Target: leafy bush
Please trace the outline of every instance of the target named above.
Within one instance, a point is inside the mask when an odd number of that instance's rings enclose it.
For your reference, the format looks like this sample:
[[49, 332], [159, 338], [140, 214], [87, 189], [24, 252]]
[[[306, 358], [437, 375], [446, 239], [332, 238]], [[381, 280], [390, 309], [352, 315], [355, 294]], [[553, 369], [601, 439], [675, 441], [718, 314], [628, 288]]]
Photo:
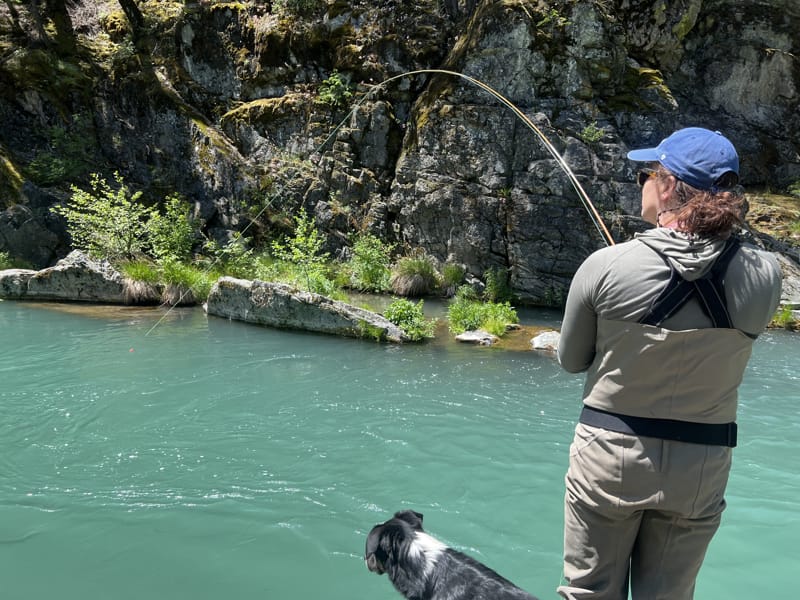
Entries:
[[448, 318], [450, 331], [455, 334], [481, 329], [498, 336], [502, 336], [506, 331], [508, 325], [519, 321], [515, 310], [507, 303], [483, 302], [479, 300], [474, 290], [468, 286], [462, 286], [458, 291], [455, 298], [448, 308]]
[[384, 315], [388, 320], [402, 329], [409, 337], [413, 341], [421, 341], [421, 340], [434, 337], [435, 320], [425, 318], [423, 311], [423, 302], [421, 299], [417, 304], [405, 299], [398, 299], [391, 302], [384, 311]]
[[67, 228], [74, 246], [97, 257], [113, 260], [134, 260], [148, 254], [159, 260], [185, 261], [190, 258], [195, 236], [195, 224], [189, 215], [190, 205], [174, 194], [166, 198], [163, 215], [157, 209], [145, 206], [139, 202], [142, 195], [140, 191], [133, 193], [128, 189], [119, 173], [114, 173], [115, 183], [113, 187], [96, 173], [91, 176], [90, 191], [82, 190], [73, 184], [71, 198], [65, 205], [54, 207], [51, 212], [62, 215], [67, 220]]
[[143, 253], [147, 245], [147, 223], [153, 211], [138, 203], [141, 192], [130, 193], [119, 173], [115, 173], [116, 189], [112, 187], [96, 173], [91, 176], [91, 191], [85, 191], [73, 185], [71, 199], [63, 206], [57, 206], [51, 209], [54, 213], [62, 215], [67, 220], [67, 228], [74, 246], [96, 257], [115, 259], [132, 259]]
[[148, 220], [146, 227], [153, 255], [159, 259], [172, 259], [180, 261], [184, 261], [190, 258], [195, 239], [196, 224], [190, 217], [190, 207], [189, 203], [181, 199], [176, 193], [166, 199], [164, 206], [164, 214], [153, 211]]
[[349, 85], [338, 71], [334, 70], [331, 75], [320, 84], [318, 100], [322, 103], [332, 107], [344, 107], [349, 103], [353, 95]]
[[9, 255], [7, 252], [0, 252], [0, 270], [10, 269], [13, 268], [13, 264]]
[[309, 291], [326, 295], [331, 295], [336, 291], [332, 280], [328, 277], [326, 264], [329, 254], [322, 251], [324, 241], [316, 227], [316, 220], [308, 217], [303, 207], [295, 218], [295, 230], [294, 235], [283, 242], [273, 242], [272, 246], [274, 256], [287, 263], [289, 268], [283, 271], [288, 274], [294, 273], [294, 282]]
[[513, 296], [510, 284], [509, 271], [499, 267], [489, 269], [484, 273], [485, 285], [485, 289], [483, 295], [484, 299], [490, 302], [506, 302], [511, 301]]
[[390, 263], [390, 255], [394, 245], [388, 245], [378, 238], [370, 234], [364, 234], [357, 237], [353, 245], [353, 258], [349, 261], [352, 275], [351, 283], [355, 288], [366, 291], [382, 292], [389, 289], [391, 272], [389, 267]]
[[215, 266], [225, 275], [242, 278], [250, 278], [258, 268], [258, 257], [254, 256], [253, 250], [249, 248], [244, 238], [238, 235], [221, 248], [218, 242], [211, 240], [205, 243], [204, 249], [213, 259], [208, 267]]

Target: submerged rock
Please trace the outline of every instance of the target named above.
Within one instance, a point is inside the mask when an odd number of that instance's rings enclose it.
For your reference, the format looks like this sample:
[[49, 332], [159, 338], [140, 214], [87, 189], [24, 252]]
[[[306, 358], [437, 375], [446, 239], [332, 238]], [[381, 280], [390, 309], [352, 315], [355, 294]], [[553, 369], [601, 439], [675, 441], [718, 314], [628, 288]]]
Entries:
[[405, 332], [381, 315], [314, 293], [298, 290], [286, 284], [222, 277], [213, 287], [204, 308], [208, 314], [278, 328], [303, 330], [359, 338], [371, 338], [383, 341], [400, 342], [410, 341]]

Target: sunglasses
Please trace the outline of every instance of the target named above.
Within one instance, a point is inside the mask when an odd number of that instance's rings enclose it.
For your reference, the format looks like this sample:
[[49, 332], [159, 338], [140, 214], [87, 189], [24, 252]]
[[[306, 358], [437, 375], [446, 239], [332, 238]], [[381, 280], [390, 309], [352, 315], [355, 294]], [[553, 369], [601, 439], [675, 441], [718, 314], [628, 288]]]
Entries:
[[656, 176], [656, 171], [650, 170], [640, 170], [637, 174], [637, 182], [639, 186], [643, 186], [649, 179]]

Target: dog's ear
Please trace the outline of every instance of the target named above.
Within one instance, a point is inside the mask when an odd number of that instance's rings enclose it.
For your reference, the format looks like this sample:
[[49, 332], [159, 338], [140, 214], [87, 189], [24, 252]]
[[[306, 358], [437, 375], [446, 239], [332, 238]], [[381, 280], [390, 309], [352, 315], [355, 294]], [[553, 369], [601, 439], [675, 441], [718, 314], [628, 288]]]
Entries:
[[365, 559], [368, 570], [382, 575], [385, 571], [384, 565], [388, 557], [388, 552], [382, 547], [385, 545], [384, 538], [384, 532], [386, 524], [374, 526], [368, 535], [365, 550]]
[[415, 511], [409, 510], [403, 510], [395, 513], [394, 517], [407, 523], [415, 530], [422, 531], [423, 515]]

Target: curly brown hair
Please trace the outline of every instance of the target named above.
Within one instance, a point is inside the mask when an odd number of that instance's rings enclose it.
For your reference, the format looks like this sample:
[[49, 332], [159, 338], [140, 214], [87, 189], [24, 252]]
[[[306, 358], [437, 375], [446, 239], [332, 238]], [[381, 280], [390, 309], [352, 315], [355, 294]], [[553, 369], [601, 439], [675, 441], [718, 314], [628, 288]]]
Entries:
[[677, 205], [671, 209], [682, 230], [692, 234], [707, 237], [719, 237], [725, 239], [744, 224], [747, 207], [742, 188], [738, 184], [738, 176], [732, 172], [723, 175], [713, 190], [700, 190], [679, 179], [660, 164], [656, 172], [658, 177], [672, 176], [677, 180], [673, 197], [677, 201]]

